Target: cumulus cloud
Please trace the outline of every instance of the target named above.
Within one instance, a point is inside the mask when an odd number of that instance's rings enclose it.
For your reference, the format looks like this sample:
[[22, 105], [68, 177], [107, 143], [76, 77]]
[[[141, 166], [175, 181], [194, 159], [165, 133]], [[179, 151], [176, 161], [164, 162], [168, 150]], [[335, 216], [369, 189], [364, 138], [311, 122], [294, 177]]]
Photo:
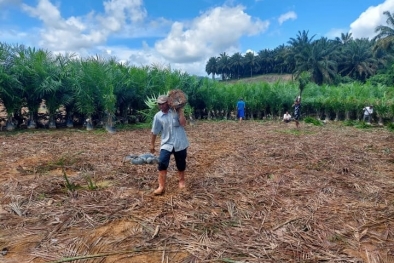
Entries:
[[281, 15], [278, 19], [279, 24], [281, 25], [288, 20], [293, 20], [297, 19], [297, 14], [293, 11], [291, 11]]
[[353, 38], [369, 38], [371, 39], [376, 36], [375, 28], [380, 25], [387, 25], [386, 22], [387, 16], [383, 15], [383, 11], [390, 11], [394, 9], [394, 0], [387, 0], [381, 4], [376, 6], [370, 7], [357, 18], [350, 26], [350, 33], [352, 33]]
[[155, 47], [160, 54], [171, 62], [179, 63], [194, 62], [206, 57], [210, 54], [217, 54], [237, 45], [240, 38], [245, 35], [249, 36], [259, 34], [265, 31], [269, 25], [269, 21], [262, 21], [258, 19], [253, 20], [249, 15], [244, 12], [244, 6], [229, 7], [224, 6], [214, 8], [200, 15], [188, 24], [177, 22], [174, 23], [168, 35], [165, 39], [156, 42]]
[[142, 0], [112, 0], [104, 2], [105, 14], [96, 14], [92, 12], [80, 17], [75, 17], [63, 18], [58, 7], [54, 5], [48, 0], [39, 0], [37, 6], [33, 7], [26, 4], [22, 4], [22, 9], [32, 17], [37, 18], [43, 22], [43, 28], [39, 30], [40, 38], [39, 45], [59, 52], [62, 50], [66, 51], [89, 47], [105, 43], [110, 35], [123, 29], [127, 23], [142, 21], [146, 16], [146, 11], [142, 6]]
[[142, 0], [109, 0], [111, 1], [104, 2], [105, 14], [104, 16], [100, 16], [101, 25], [111, 31], [114, 32], [121, 30], [126, 24], [129, 21], [133, 23], [143, 22], [147, 15], [147, 12], [143, 6]]
[[[56, 53], [72, 52], [81, 57], [97, 54], [108, 57], [116, 57], [119, 61], [132, 63], [137, 66], [148, 65], [161, 65], [193, 74], [204, 75], [205, 64], [209, 57], [214, 56], [225, 51], [230, 54], [239, 51], [239, 42], [242, 37], [258, 35], [266, 31], [269, 26], [269, 22], [254, 18], [245, 12], [245, 7], [240, 5], [236, 6], [219, 6], [208, 10], [192, 20], [172, 21], [165, 18], [149, 18], [142, 0], [111, 0], [103, 1], [104, 12], [99, 13], [94, 11], [76, 16], [64, 17], [60, 11], [62, 2], [56, 2], [52, 0], [38, 0], [35, 5], [30, 5], [25, 2], [20, 4], [21, 10], [30, 16], [42, 22], [42, 26], [28, 29], [31, 36], [27, 38], [40, 47]], [[108, 40], [115, 37], [122, 40], [136, 38], [153, 40], [151, 47], [145, 42], [141, 43], [142, 48], [131, 48], [126, 45], [107, 45]], [[11, 0], [1, 0], [0, 4], [7, 2], [9, 4]]]

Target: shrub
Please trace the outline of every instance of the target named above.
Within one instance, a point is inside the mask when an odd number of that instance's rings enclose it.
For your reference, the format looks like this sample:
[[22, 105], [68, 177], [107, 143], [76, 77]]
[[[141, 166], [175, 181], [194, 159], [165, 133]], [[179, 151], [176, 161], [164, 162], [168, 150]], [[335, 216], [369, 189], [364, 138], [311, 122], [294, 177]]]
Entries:
[[304, 121], [305, 123], [309, 123], [314, 125], [317, 126], [321, 126], [322, 124], [322, 122], [321, 121], [316, 119], [317, 118], [309, 117], [310, 116], [306, 117], [305, 116]]

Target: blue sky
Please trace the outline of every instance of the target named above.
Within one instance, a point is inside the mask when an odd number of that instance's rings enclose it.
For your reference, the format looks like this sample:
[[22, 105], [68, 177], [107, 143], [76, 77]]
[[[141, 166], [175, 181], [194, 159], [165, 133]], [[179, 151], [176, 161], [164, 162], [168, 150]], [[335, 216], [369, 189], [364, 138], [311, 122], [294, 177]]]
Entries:
[[237, 52], [244, 54], [249, 51], [257, 52], [264, 49], [273, 49], [296, 37], [299, 31], [309, 31], [309, 36], [315, 39], [322, 37], [334, 38], [342, 33], [352, 33], [354, 38], [372, 38], [377, 34], [373, 31], [377, 25], [386, 25], [386, 18], [384, 11], [394, 12], [394, 0], [232, 0], [226, 1], [214, 0], [36, 0], [0, 0], [0, 42], [11, 44], [21, 44], [50, 51], [54, 53], [74, 53], [81, 57], [96, 55], [114, 57], [123, 62], [138, 66], [153, 65], [167, 67], [206, 77], [205, 66], [209, 58], [224, 52], [231, 55]]

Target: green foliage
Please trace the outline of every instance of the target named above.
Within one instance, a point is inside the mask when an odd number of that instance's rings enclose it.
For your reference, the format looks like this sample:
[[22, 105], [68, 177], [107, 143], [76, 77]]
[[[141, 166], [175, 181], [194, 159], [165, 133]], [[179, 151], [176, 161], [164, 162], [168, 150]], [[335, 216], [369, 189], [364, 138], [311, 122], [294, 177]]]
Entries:
[[392, 122], [387, 125], [387, 129], [392, 132], [394, 132], [394, 123]]
[[85, 177], [87, 184], [89, 190], [96, 190], [98, 187], [97, 186], [90, 176], [86, 175]]
[[[143, 120], [145, 123], [149, 123], [149, 125], [152, 125], [153, 121], [155, 115], [159, 110], [157, 103], [157, 98], [161, 95], [155, 96], [154, 95], [147, 97], [145, 100], [145, 104], [147, 107], [146, 109], [138, 111], [143, 116]], [[193, 109], [192, 108], [189, 104], [186, 104], [184, 108], [184, 113], [186, 118], [189, 118], [192, 114]]]
[[345, 120], [343, 123], [344, 126], [348, 126], [351, 127], [357, 125], [357, 121], [351, 120]]
[[152, 96], [146, 98], [144, 102], [147, 107], [148, 108], [138, 111], [138, 113], [142, 114], [143, 118], [143, 121], [149, 123], [150, 125], [153, 123], [153, 119], [156, 113], [158, 112], [157, 99], [160, 95], [156, 96], [152, 95]]
[[370, 124], [366, 122], [362, 121], [358, 123], [355, 127], [362, 129], [370, 129], [372, 127], [371, 124]]
[[316, 119], [317, 118], [309, 117], [305, 117], [304, 120], [305, 123], [309, 123], [314, 125], [317, 126], [321, 126], [323, 125], [321, 121]]
[[66, 189], [72, 192], [73, 192], [78, 188], [76, 184], [72, 182], [72, 183], [70, 182], [64, 169], [64, 168], [62, 169], [64, 180], [65, 178], [66, 184], [65, 182]]

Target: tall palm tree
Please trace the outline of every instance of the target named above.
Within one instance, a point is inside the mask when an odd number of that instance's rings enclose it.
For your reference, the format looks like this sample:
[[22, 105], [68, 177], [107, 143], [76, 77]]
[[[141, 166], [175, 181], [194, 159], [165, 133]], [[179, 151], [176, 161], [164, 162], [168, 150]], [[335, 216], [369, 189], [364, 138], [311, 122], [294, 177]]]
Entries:
[[211, 57], [208, 61], [206, 65], [206, 66], [205, 70], [208, 75], [212, 74], [212, 78], [214, 81], [215, 77], [215, 76], [218, 72], [218, 67], [217, 58], [215, 57]]
[[346, 44], [352, 41], [353, 40], [352, 33], [341, 33], [341, 37], [337, 37], [336, 36], [335, 41], [341, 44]]
[[226, 52], [222, 52], [224, 53], [221, 53], [219, 58], [218, 59], [218, 73], [222, 74], [222, 80], [228, 79], [229, 78], [229, 74], [231, 69], [230, 58]]
[[253, 72], [258, 65], [258, 57], [252, 52], [247, 52], [244, 57], [245, 65], [245, 67], [248, 67], [250, 71], [250, 77], [254, 76], [253, 75]]
[[384, 50], [388, 50], [393, 51], [394, 49], [394, 12], [393, 14], [388, 11], [383, 12], [383, 14], [387, 16], [387, 20], [386, 21], [387, 25], [380, 25], [375, 28], [375, 32], [377, 33], [373, 40], [377, 40], [376, 44], [375, 49], [379, 49], [380, 48]]
[[312, 43], [315, 36], [314, 34], [312, 37], [308, 37], [309, 31], [302, 30], [304, 31], [300, 32], [302, 31], [298, 31], [296, 38], [289, 38], [291, 39], [287, 42], [292, 46], [293, 50], [291, 51], [295, 54], [301, 51], [306, 47], [310, 46]]
[[348, 43], [344, 48], [341, 53], [341, 69], [340, 74], [352, 77], [361, 81], [365, 81], [368, 77], [376, 73], [378, 66], [379, 61], [373, 57], [372, 47], [373, 43], [369, 40], [364, 38], [365, 39], [357, 39]]
[[263, 49], [265, 50], [260, 50], [258, 53], [258, 60], [260, 65], [260, 69], [262, 73], [263, 74], [273, 73], [274, 64], [274, 60], [273, 51], [268, 49]]
[[239, 69], [243, 66], [243, 55], [242, 57], [241, 53], [237, 52], [232, 55], [230, 59], [231, 67], [236, 69], [237, 75], [237, 79], [241, 78], [240, 77]]
[[319, 85], [323, 84], [323, 82], [331, 83], [335, 77], [337, 72], [337, 64], [335, 59], [336, 53], [336, 45], [331, 41], [326, 38], [322, 38], [317, 40], [310, 44], [306, 44], [303, 48], [298, 48], [299, 52], [294, 56], [296, 61], [296, 66], [295, 71], [296, 79], [303, 71], [309, 71], [312, 75], [313, 81]]

